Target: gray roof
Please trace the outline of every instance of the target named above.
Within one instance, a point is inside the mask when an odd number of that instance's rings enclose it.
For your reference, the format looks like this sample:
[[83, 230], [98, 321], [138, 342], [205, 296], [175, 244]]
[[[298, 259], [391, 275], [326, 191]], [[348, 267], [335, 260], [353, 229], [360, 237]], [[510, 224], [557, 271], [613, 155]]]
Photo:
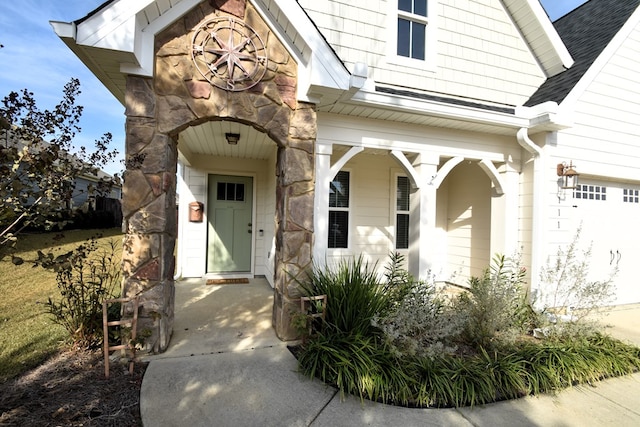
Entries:
[[640, 0], [589, 0], [581, 6], [554, 22], [556, 30], [569, 51], [575, 62], [570, 69], [548, 79], [541, 86], [524, 105], [531, 106], [548, 101], [554, 101], [560, 104], [579, 81], [640, 4]]

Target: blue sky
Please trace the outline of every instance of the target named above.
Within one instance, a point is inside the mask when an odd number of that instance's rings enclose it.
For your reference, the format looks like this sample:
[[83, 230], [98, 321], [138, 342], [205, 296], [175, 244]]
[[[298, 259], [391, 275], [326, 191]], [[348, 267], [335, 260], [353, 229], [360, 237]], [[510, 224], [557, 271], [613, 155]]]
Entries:
[[[89, 147], [107, 131], [113, 134], [113, 147], [119, 150], [121, 158], [124, 153], [124, 108], [87, 69], [55, 34], [49, 23], [50, 20], [68, 22], [79, 19], [102, 4], [106, 0], [22, 0], [18, 1], [0, 0], [0, 44], [4, 45], [0, 52], [0, 99], [12, 92], [26, 88], [33, 92], [40, 108], [52, 108], [61, 98], [63, 86], [74, 76], [80, 80], [82, 93], [76, 103], [84, 107], [84, 112], [81, 122], [82, 131], [75, 141], [76, 146], [84, 145]], [[552, 20], [557, 19], [587, 0], [542, 0], [541, 2]], [[121, 171], [122, 167], [119, 163], [114, 163], [105, 169], [112, 174]]]

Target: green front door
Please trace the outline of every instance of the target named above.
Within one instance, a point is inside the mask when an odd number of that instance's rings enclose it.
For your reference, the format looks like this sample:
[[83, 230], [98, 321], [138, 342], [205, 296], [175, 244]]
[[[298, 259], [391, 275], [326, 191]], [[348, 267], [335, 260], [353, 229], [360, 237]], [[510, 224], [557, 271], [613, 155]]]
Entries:
[[253, 178], [240, 176], [209, 175], [208, 182], [208, 234], [207, 273], [251, 273], [252, 221], [252, 190]]

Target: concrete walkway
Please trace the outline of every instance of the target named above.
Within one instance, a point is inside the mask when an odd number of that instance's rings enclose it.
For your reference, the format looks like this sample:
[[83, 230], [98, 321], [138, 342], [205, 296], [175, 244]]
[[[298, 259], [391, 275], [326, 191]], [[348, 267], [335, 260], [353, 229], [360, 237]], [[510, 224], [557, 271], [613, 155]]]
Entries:
[[[140, 405], [144, 426], [372, 426], [613, 426], [640, 426], [640, 374], [603, 381], [593, 385], [570, 388], [555, 395], [546, 395], [460, 409], [414, 409], [389, 406], [365, 401], [349, 396], [343, 399], [334, 389], [297, 373], [297, 362], [284, 344], [277, 339], [271, 327], [272, 290], [265, 280], [257, 279], [248, 284], [204, 285], [202, 280], [184, 281], [176, 284], [176, 321], [170, 347], [164, 354], [147, 357], [150, 362], [142, 384]], [[640, 345], [640, 305], [615, 309], [604, 323], [613, 325], [609, 332], [616, 337]]]

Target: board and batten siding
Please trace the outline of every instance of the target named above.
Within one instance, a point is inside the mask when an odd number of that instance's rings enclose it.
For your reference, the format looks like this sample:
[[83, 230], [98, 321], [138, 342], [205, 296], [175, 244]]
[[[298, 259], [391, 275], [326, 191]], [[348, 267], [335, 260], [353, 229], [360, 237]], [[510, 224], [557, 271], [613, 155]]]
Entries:
[[567, 161], [572, 159], [580, 173], [596, 176], [603, 176], [621, 180], [640, 181], [638, 166], [640, 162], [640, 80], [637, 75], [640, 68], [640, 27], [637, 27], [620, 47], [587, 88], [577, 99], [574, 106], [575, 124], [572, 128], [559, 132], [557, 156]]
[[367, 64], [370, 69], [370, 77], [378, 83], [406, 87], [409, 81], [412, 88], [510, 105], [522, 105], [545, 79], [544, 74], [500, 0], [481, 1], [471, 0], [437, 0], [437, 14], [432, 24], [436, 26], [435, 65], [411, 60], [416, 66], [407, 66], [406, 61], [398, 61], [393, 46], [397, 1], [371, 0], [298, 0], [338, 55], [350, 69], [358, 62]]

